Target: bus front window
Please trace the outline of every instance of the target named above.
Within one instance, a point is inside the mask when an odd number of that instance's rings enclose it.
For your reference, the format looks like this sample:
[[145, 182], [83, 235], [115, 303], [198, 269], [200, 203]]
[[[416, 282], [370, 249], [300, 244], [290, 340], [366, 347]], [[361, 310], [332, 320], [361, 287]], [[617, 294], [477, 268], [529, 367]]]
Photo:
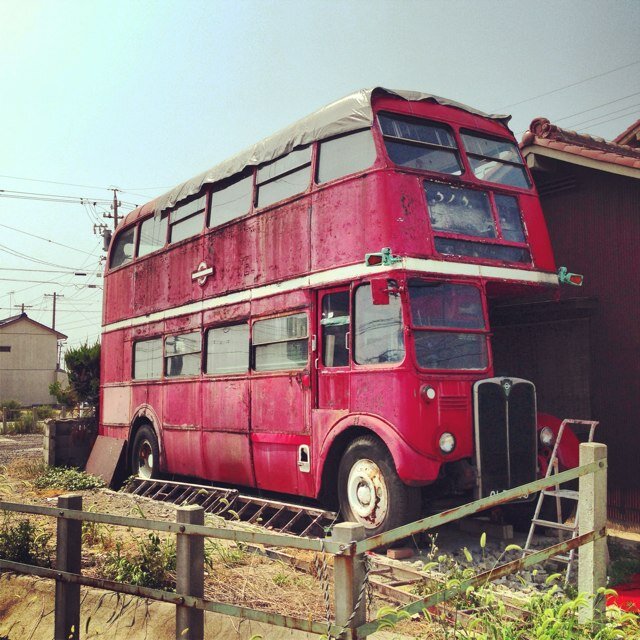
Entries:
[[420, 367], [426, 369], [484, 370], [488, 364], [487, 341], [485, 330], [486, 326], [480, 291], [477, 287], [469, 285], [434, 282], [412, 278], [409, 282], [409, 291], [411, 318], [417, 360]]

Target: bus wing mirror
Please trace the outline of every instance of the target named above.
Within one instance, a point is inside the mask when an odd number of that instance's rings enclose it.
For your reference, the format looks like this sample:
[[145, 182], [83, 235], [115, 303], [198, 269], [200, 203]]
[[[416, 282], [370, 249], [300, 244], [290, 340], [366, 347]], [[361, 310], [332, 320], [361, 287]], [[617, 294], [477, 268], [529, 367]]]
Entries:
[[388, 287], [388, 282], [386, 278], [375, 278], [370, 281], [372, 301], [373, 305], [388, 305], [390, 300], [389, 288]]

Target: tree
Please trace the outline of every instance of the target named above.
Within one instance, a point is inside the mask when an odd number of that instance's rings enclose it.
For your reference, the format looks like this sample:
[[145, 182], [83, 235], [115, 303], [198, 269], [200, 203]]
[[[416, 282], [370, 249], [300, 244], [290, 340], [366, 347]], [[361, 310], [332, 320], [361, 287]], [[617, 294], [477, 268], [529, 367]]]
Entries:
[[90, 345], [86, 343], [76, 348], [67, 350], [64, 357], [69, 380], [69, 387], [63, 390], [58, 383], [51, 384], [49, 389], [50, 393], [55, 396], [60, 403], [68, 406], [68, 402], [72, 399], [79, 403], [86, 403], [94, 407], [97, 411], [99, 397], [100, 347], [100, 342]]

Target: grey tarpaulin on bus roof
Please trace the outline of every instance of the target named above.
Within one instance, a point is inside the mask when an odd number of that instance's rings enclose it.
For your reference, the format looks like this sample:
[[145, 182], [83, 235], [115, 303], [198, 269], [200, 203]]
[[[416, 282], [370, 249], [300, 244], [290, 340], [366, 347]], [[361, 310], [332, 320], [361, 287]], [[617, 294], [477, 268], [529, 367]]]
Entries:
[[156, 215], [187, 198], [200, 192], [203, 185], [217, 182], [237, 174], [247, 167], [261, 164], [277, 158], [300, 146], [336, 135], [372, 126], [373, 121], [372, 98], [373, 94], [387, 94], [397, 96], [409, 101], [423, 101], [430, 100], [442, 105], [456, 107], [472, 114], [494, 119], [507, 123], [511, 117], [504, 115], [489, 115], [465, 105], [442, 97], [414, 91], [398, 90], [391, 90], [379, 87], [357, 91], [324, 107], [193, 178], [177, 186], [157, 199], [155, 206]]

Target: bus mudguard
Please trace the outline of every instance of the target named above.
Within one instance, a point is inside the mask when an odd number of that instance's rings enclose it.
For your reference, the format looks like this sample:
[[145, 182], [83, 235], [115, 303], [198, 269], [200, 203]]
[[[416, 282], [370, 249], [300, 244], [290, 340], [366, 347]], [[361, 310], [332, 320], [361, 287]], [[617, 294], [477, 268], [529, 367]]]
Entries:
[[318, 466], [318, 478], [322, 477], [322, 472], [333, 445], [340, 436], [350, 429], [354, 430], [354, 434], [362, 435], [365, 430], [372, 433], [378, 437], [390, 451], [399, 477], [406, 484], [410, 486], [422, 486], [435, 481], [438, 476], [441, 462], [437, 460], [428, 458], [414, 450], [402, 437], [392, 425], [378, 416], [367, 414], [352, 414], [342, 418], [331, 427], [328, 431], [319, 447]]

